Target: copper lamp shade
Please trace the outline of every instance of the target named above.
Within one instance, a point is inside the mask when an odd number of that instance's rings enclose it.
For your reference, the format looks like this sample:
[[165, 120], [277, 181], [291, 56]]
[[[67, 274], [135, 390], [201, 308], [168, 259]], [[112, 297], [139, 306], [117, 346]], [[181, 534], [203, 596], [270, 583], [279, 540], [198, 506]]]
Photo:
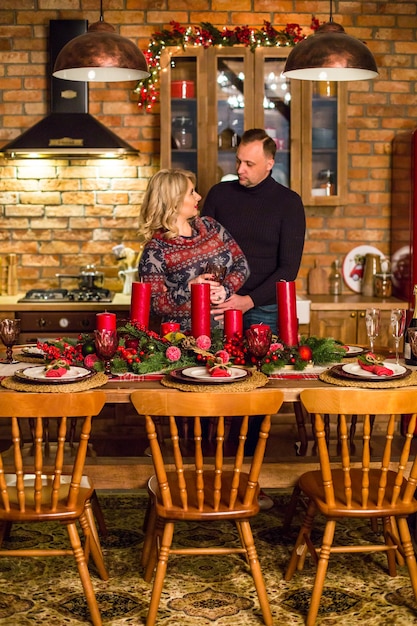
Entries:
[[132, 41], [117, 34], [113, 26], [101, 20], [92, 24], [89, 28], [87, 33], [74, 38], [65, 45], [60, 52], [55, 62], [53, 76], [58, 78], [75, 81], [98, 82], [136, 81], [149, 76], [146, 60], [143, 54]]
[[347, 34], [342, 26], [336, 23], [329, 21], [318, 28], [315, 34], [303, 40], [296, 45], [288, 56], [283, 75], [288, 78], [317, 81], [345, 81], [366, 80], [374, 78], [379, 74], [374, 57], [366, 45], [359, 40]]

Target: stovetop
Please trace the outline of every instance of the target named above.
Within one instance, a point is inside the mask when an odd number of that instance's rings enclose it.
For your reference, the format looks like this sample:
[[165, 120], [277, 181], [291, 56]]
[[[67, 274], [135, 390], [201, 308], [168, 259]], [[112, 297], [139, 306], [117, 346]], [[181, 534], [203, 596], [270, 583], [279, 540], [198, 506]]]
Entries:
[[70, 290], [64, 289], [37, 289], [29, 290], [22, 299], [18, 300], [18, 302], [112, 302], [114, 295], [114, 293], [109, 290], [100, 288], [94, 289], [74, 289]]

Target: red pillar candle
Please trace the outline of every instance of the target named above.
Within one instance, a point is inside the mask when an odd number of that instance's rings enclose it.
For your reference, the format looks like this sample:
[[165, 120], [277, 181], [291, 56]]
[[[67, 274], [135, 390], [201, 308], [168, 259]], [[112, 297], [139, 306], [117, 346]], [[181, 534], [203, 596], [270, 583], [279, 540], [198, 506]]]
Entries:
[[283, 343], [289, 346], [294, 346], [298, 345], [298, 323], [296, 307], [296, 290], [294, 281], [280, 281], [276, 283], [276, 294], [278, 310], [278, 333], [280, 338]]
[[96, 326], [97, 330], [116, 330], [116, 314], [112, 313], [105, 312], [96, 314]]
[[237, 335], [236, 334], [242, 335], [243, 331], [243, 314], [241, 310], [233, 309], [229, 309], [224, 311], [224, 334], [226, 339], [230, 340]]
[[168, 334], [172, 332], [179, 332], [180, 330], [180, 324], [175, 322], [163, 322], [165, 323], [161, 323], [161, 336], [163, 337]]
[[148, 329], [150, 313], [151, 293], [151, 283], [147, 282], [133, 282], [132, 285], [131, 301], [130, 316], [130, 320], [144, 326], [144, 327]]
[[208, 284], [199, 283], [199, 284], [191, 284], [191, 333], [194, 338], [204, 335], [210, 336], [210, 285]]

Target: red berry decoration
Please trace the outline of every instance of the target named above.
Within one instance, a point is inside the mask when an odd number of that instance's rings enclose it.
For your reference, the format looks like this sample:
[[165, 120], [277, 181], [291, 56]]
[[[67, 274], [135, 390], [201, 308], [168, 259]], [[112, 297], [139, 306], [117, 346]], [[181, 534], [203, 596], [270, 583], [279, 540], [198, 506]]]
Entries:
[[313, 356], [313, 355], [312, 351], [310, 347], [306, 345], [301, 345], [298, 350], [300, 358], [305, 361], [311, 361]]

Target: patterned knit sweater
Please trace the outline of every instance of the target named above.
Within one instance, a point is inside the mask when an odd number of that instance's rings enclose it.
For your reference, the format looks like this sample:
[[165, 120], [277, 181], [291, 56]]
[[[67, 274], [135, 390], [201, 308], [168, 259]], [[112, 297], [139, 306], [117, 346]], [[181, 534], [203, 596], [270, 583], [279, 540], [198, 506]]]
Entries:
[[191, 329], [191, 292], [188, 282], [204, 272], [208, 262], [227, 267], [227, 272], [223, 283], [228, 297], [237, 291], [244, 283], [249, 275], [248, 264], [240, 248], [226, 229], [210, 217], [195, 217], [191, 223], [193, 231], [190, 237], [179, 236], [172, 239], [165, 239], [163, 231], [157, 231], [145, 247], [139, 263], [139, 273], [141, 280], [152, 283], [152, 296], [151, 305], [152, 313], [161, 317], [163, 321], [173, 320], [180, 323], [182, 331]]

